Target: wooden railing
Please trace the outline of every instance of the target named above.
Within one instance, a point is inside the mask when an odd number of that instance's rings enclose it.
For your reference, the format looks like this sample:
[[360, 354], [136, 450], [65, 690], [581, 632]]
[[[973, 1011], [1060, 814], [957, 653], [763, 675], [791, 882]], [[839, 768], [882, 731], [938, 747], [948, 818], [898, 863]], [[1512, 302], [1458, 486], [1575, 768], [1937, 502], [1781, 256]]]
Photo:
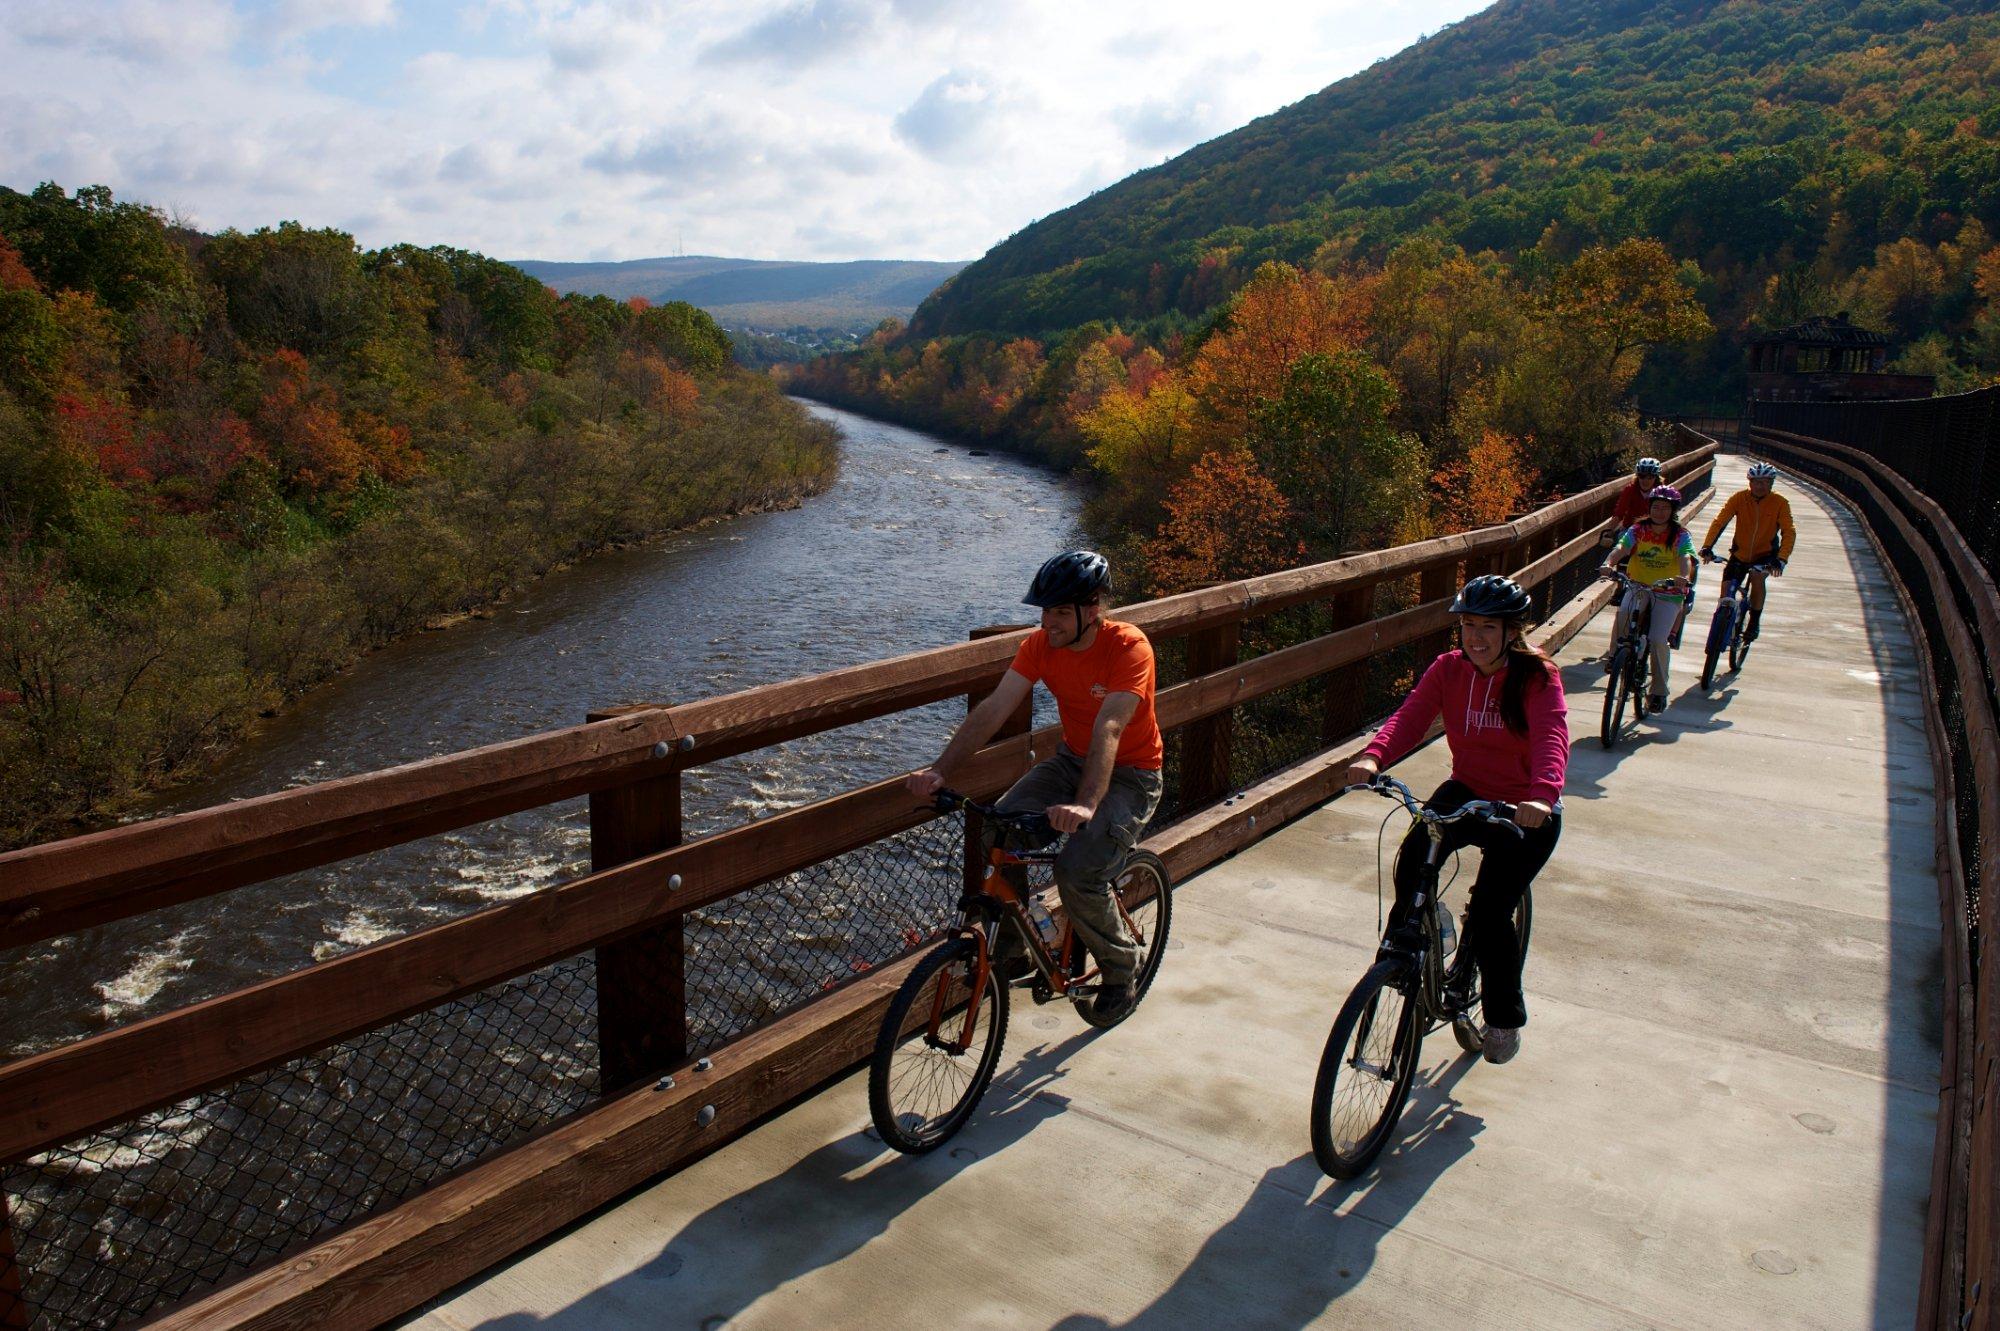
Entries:
[[[1749, 448], [1817, 481], [1856, 509], [1891, 572], [1913, 622], [1938, 794], [1935, 847], [1945, 968], [1943, 1045], [1937, 1130], [1918, 1326], [1943, 1331], [2000, 1326], [2000, 1074], [2000, 953], [1994, 946], [2000, 921], [2000, 693], [1994, 688], [2000, 649], [2000, 594], [1976, 551], [1937, 501], [1871, 452], [1894, 449], [1892, 427], [1873, 439], [1873, 450], [1756, 426]], [[1878, 413], [1901, 403], [1876, 403]]]
[[[577, 796], [590, 796], [592, 871], [570, 882], [0, 1066], [0, 1162], [30, 1163], [43, 1152], [594, 949], [602, 1099], [405, 1200], [162, 1316], [170, 1327], [360, 1325], [392, 1317], [641, 1182], [700, 1156], [860, 1063], [908, 958], [889, 962], [690, 1062], [685, 923], [689, 913], [930, 821], [893, 778], [693, 840], [681, 837], [681, 777], [693, 767], [809, 734], [993, 688], [1014, 654], [1019, 631], [683, 705], [617, 709], [570, 729], [0, 855], [0, 947], [33, 943]], [[1160, 726], [1180, 736], [1179, 820], [1147, 839], [1180, 879], [1333, 797], [1368, 710], [1363, 689], [1370, 663], [1393, 649], [1443, 647], [1449, 597], [1466, 576], [1508, 570], [1548, 598], [1600, 558], [1599, 538], [1621, 480], [1553, 504], [1513, 522], [1121, 608], [1160, 645], [1185, 638], [1186, 678], [1158, 693]], [[1320, 688], [1315, 756], [1244, 785], [1231, 760], [1237, 708], [1311, 680]], [[954, 777], [972, 795], [992, 798], [1054, 744], [1054, 728], [1029, 734], [1025, 712]], [[0, 1210], [0, 1326], [30, 1326], [37, 1269], [17, 1252]], [[1238, 654], [1245, 628], [1306, 605], [1323, 607], [1329, 632], [1245, 659]], [[1716, 446], [1691, 434], [1667, 474], [1686, 489], [1705, 485]], [[1602, 587], [1563, 609], [1542, 632], [1552, 644], [1567, 639], [1608, 597]]]

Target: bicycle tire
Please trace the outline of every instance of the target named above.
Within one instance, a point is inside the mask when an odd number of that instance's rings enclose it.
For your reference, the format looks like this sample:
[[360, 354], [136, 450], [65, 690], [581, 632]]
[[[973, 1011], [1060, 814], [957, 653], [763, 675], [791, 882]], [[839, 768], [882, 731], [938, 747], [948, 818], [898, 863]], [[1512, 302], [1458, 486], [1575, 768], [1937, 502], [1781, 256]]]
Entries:
[[[922, 1154], [935, 1149], [962, 1129], [993, 1078], [1007, 1029], [1008, 989], [990, 968], [980, 1018], [965, 1051], [958, 1055], [928, 1042], [929, 1011], [936, 1001], [935, 983], [955, 983], [961, 992], [970, 990], [969, 968], [976, 962], [977, 950], [971, 939], [959, 938], [946, 941], [923, 958], [899, 988], [886, 1013], [870, 1063], [869, 1100], [874, 1127], [885, 1143], [905, 1154]], [[947, 1022], [956, 1022], [964, 1003], [954, 995], [946, 999]], [[937, 1096], [951, 1097], [940, 1106], [930, 1102]]]
[[1134, 978], [1136, 992], [1132, 1004], [1116, 1017], [1105, 1018], [1094, 1014], [1092, 1002], [1077, 1002], [1077, 1012], [1092, 1027], [1107, 1029], [1130, 1017], [1146, 995], [1158, 971], [1169, 936], [1173, 903], [1171, 882], [1165, 866], [1158, 856], [1145, 850], [1130, 851], [1120, 871], [1116, 887], [1128, 923], [1138, 934], [1142, 957]]
[[1628, 676], [1626, 688], [1631, 697], [1635, 722], [1645, 720], [1649, 711], [1646, 699], [1647, 667], [1636, 652], [1628, 668]]
[[1608, 674], [1600, 734], [1602, 746], [1607, 750], [1615, 747], [1622, 723], [1629, 649], [1620, 647], [1615, 654]]
[[[1365, 1171], [1386, 1145], [1408, 1097], [1422, 1039], [1413, 989], [1421, 981], [1405, 959], [1389, 958], [1376, 962], [1350, 993], [1332, 1027], [1319, 1067], [1312, 1098], [1310, 1129], [1314, 1154], [1323, 1171], [1333, 1178], [1350, 1179]], [[1342, 1111], [1344, 1095], [1352, 1095], [1361, 1115], [1351, 1121]], [[1350, 1044], [1358, 1042], [1360, 1051], [1351, 1062], [1347, 1057]], [[1382, 1035], [1388, 1035], [1389, 1048], [1379, 1047]]]
[[1726, 599], [1717, 606], [1706, 642], [1704, 664], [1699, 686], [1705, 690], [1712, 686], [1717, 664], [1722, 657], [1726, 648], [1733, 648], [1732, 633], [1735, 609], [1733, 600]]
[[1731, 644], [1729, 654], [1729, 661], [1732, 672], [1740, 671], [1743, 661], [1747, 659], [1752, 645], [1745, 637], [1743, 632], [1739, 630]]
[[[1482, 1053], [1485, 1025], [1483, 1017], [1483, 982], [1475, 964], [1472, 981], [1467, 987], [1468, 998], [1465, 1008], [1451, 1024], [1454, 1037], [1463, 1051], [1476, 1054]], [[1517, 939], [1524, 967], [1532, 924], [1532, 896], [1530, 888], [1524, 887], [1521, 899], [1513, 913]], [[1470, 930], [1461, 923], [1461, 953]], [[1474, 1022], [1470, 1016], [1475, 1007], [1480, 1008], [1480, 1019]], [[1454, 970], [1459, 965], [1459, 959], [1454, 957]], [[1465, 964], [1472, 964], [1467, 957]]]

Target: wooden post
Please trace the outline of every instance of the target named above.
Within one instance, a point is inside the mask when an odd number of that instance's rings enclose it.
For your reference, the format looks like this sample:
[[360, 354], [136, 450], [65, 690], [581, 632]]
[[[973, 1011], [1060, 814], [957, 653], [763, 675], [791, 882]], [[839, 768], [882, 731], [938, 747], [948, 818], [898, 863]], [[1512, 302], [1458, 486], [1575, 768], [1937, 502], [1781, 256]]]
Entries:
[[[966, 815], [964, 854], [964, 882], [967, 891], [975, 891], [986, 874], [986, 858], [981, 842], [981, 817], [969, 810]], [[1031, 693], [1002, 724], [994, 736], [996, 740], [1029, 733], [1032, 729], [1033, 699]], [[995, 625], [971, 630], [969, 640], [978, 640], [1014, 632], [1030, 625]], [[987, 694], [971, 693], [967, 695], [968, 712], [976, 706]]]
[[[1364, 659], [1327, 672], [1322, 715], [1322, 746], [1331, 745], [1356, 731], [1367, 721], [1366, 708], [1372, 659]], [[1367, 583], [1338, 593], [1331, 601], [1332, 620], [1329, 631], [1337, 632], [1372, 620], [1377, 584]]]
[[[1419, 603], [1423, 604], [1452, 595], [1458, 588], [1458, 567], [1452, 563], [1446, 563], [1421, 572], [1419, 584]], [[1417, 641], [1414, 663], [1415, 674], [1418, 678], [1435, 657], [1450, 649], [1451, 633], [1448, 629]]]
[[0, 1190], [0, 1331], [27, 1331], [31, 1324], [29, 1306], [25, 1298], [22, 1275], [18, 1264], [12, 1227], [8, 1219], [5, 1192]]
[[[1233, 788], [1232, 771], [1233, 718], [1231, 712], [1225, 711], [1188, 725], [1183, 731], [1181, 753], [1181, 799], [1178, 808], [1181, 816], [1214, 802]], [[1234, 621], [1190, 634], [1187, 639], [1187, 675], [1189, 679], [1234, 667], [1239, 662], [1239, 622]]]
[[[684, 917], [677, 916], [596, 949], [601, 1092], [606, 1098], [656, 1071], [685, 1060], [689, 1047]], [[589, 795], [592, 870], [603, 870], [682, 843], [682, 790], [679, 770]], [[608, 713], [592, 713], [590, 721], [602, 720]]]

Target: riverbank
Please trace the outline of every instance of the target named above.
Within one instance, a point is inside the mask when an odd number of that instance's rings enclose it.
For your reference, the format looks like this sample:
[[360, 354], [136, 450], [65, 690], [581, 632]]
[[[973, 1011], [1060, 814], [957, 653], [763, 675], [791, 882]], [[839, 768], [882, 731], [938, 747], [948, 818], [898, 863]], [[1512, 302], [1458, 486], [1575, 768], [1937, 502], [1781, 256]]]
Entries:
[[14, 847], [90, 830], [157, 802], [160, 792], [211, 773], [251, 731], [367, 656], [414, 633], [457, 624], [501, 606], [547, 576], [609, 551], [642, 544], [715, 521], [790, 507], [826, 490], [838, 475], [837, 431], [755, 375], [727, 371], [707, 380], [693, 412], [672, 429], [584, 431], [569, 436], [511, 435], [468, 441], [462, 465], [382, 501], [381, 510], [342, 534], [277, 550], [246, 550], [217, 572], [212, 548], [152, 596], [120, 604], [81, 594], [50, 576], [38, 587], [8, 586], [0, 640], [37, 661], [12, 698], [0, 699], [0, 846]]
[[[613, 548], [526, 584], [482, 619], [468, 619], [446, 632], [408, 634], [377, 649], [251, 729], [194, 777], [133, 806], [152, 818], [429, 759], [582, 722], [590, 712], [619, 704], [683, 702], [964, 640], [973, 628], [1017, 618], [1020, 593], [1041, 559], [1072, 540], [1081, 487], [1004, 455], [976, 456], [936, 438], [814, 404], [793, 404], [843, 435], [839, 474], [827, 490], [802, 504], [690, 527], [645, 543]], [[541, 808], [0, 955], [0, 1010], [9, 1017], [0, 1055], [20, 1056], [568, 881], [589, 868], [589, 826], [583, 800]], [[684, 828], [693, 836], [908, 770], [936, 756], [964, 704], [948, 701], [689, 770], [683, 782]]]

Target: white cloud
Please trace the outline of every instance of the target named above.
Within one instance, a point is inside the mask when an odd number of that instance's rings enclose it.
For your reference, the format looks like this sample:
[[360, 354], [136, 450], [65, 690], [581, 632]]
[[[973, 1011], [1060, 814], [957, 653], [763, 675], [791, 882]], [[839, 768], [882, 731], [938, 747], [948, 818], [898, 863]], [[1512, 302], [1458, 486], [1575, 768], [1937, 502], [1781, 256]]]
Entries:
[[988, 147], [1014, 102], [991, 77], [980, 72], [954, 69], [933, 80], [893, 121], [895, 134], [930, 157], [947, 162], [965, 157], [972, 150]]
[[1083, 194], [1305, 95], [1475, 8], [1475, 0], [1243, 0], [1222, 11], [1206, 0], [1163, 0], [1142, 10], [1051, 0], [741, 0], [469, 0], [450, 15], [399, 0], [68, 0], [0, 0], [0, 184], [92, 184], [192, 214], [209, 228], [266, 226], [286, 218], [353, 229], [363, 245], [448, 243], [508, 257], [633, 258], [674, 250], [775, 258], [967, 258]]

